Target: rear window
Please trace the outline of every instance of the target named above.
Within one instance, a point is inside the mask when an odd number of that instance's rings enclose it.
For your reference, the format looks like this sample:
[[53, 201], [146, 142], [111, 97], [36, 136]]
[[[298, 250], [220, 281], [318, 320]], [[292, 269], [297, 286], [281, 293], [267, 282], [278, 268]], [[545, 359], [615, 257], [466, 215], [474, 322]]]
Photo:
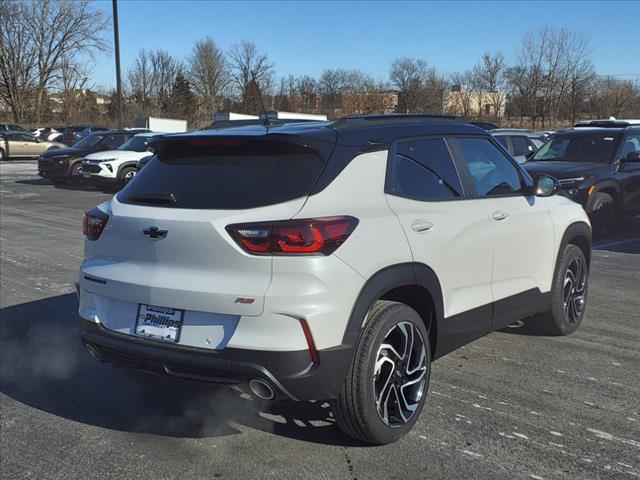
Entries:
[[232, 138], [221, 138], [213, 140], [192, 139], [169, 142], [160, 146], [160, 151], [116, 197], [123, 203], [194, 209], [245, 209], [277, 204], [308, 195], [322, 170], [324, 163], [319, 152], [300, 144], [281, 141]]

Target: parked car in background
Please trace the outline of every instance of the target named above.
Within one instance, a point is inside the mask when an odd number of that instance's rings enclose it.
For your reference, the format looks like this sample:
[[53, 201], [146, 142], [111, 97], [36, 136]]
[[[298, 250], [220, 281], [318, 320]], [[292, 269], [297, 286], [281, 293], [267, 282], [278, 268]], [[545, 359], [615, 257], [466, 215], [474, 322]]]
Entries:
[[66, 146], [61, 143], [44, 141], [26, 132], [0, 131], [0, 160], [7, 160], [13, 158], [33, 158], [37, 157], [44, 152], [58, 150]]
[[640, 211], [640, 125], [627, 124], [626, 126], [612, 125], [586, 128], [582, 126], [557, 133], [534, 154], [524, 166], [531, 175], [542, 174], [551, 175], [559, 180], [561, 188], [568, 197], [581, 204], [590, 217], [595, 236], [605, 237], [609, 234], [613, 220], [618, 216], [627, 212]]
[[22, 127], [16, 124], [1, 124], [0, 122], [0, 132], [4, 131], [21, 132], [26, 132], [26, 130]]
[[77, 279], [82, 341], [94, 358], [117, 366], [241, 387], [260, 399], [330, 400], [337, 425], [347, 434], [368, 443], [383, 444], [395, 441], [412, 430], [426, 402], [433, 361], [478, 338], [527, 316], [536, 315], [532, 323], [550, 335], [569, 335], [580, 326], [586, 307], [591, 239], [587, 216], [580, 206], [556, 193], [557, 181], [544, 175], [534, 181], [488, 132], [449, 117], [353, 116], [334, 122], [303, 123], [167, 135], [152, 143], [159, 153], [121, 192], [84, 215], [85, 254]]
[[32, 134], [37, 137], [43, 140], [48, 141], [55, 141], [57, 138], [62, 136], [62, 132], [53, 127], [41, 127], [43, 128], [38, 128], [33, 131]]
[[546, 139], [546, 135], [541, 132], [536, 132], [520, 129], [508, 129], [494, 129], [489, 132], [504, 146], [519, 163], [523, 163], [527, 161], [527, 156], [537, 151], [544, 143]]
[[73, 146], [75, 143], [93, 133], [97, 133], [106, 132], [110, 130], [109, 128], [100, 126], [69, 126], [64, 129], [62, 138], [62, 142], [69, 146]]
[[138, 161], [136, 165], [136, 168], [138, 172], [147, 165], [152, 158], [153, 158], [153, 154], [149, 154]]
[[135, 176], [138, 171], [137, 165], [140, 159], [149, 156], [150, 152], [149, 148], [149, 144], [153, 139], [163, 135], [162, 133], [154, 132], [136, 134], [115, 150], [94, 153], [85, 157], [82, 163], [82, 173], [85, 180], [91, 183], [101, 184], [120, 187], [126, 184]]
[[103, 131], [89, 135], [71, 147], [61, 149], [54, 152], [47, 152], [39, 157], [38, 166], [38, 174], [43, 177], [50, 179], [53, 183], [60, 184], [64, 183], [71, 179], [73, 183], [78, 184], [82, 183], [81, 162], [84, 157], [90, 154], [97, 152], [117, 149], [121, 145], [137, 133], [141, 133], [147, 130], [118, 130], [114, 131]]
[[640, 119], [616, 119], [615, 117], [611, 117], [608, 119], [600, 119], [582, 120], [576, 123], [575, 128], [588, 127], [613, 128], [619, 128], [636, 125], [640, 125]]

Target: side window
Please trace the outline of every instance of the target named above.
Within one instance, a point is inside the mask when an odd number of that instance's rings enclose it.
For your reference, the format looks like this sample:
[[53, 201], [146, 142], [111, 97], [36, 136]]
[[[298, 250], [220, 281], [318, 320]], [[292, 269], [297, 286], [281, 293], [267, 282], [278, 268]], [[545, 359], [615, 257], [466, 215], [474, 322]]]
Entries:
[[121, 145], [124, 143], [125, 139], [123, 135], [109, 135], [104, 139], [103, 144], [106, 148], [111, 149], [116, 149]]
[[521, 177], [517, 167], [507, 158], [487, 138], [459, 138], [455, 141], [469, 170], [472, 182], [475, 187], [477, 195], [482, 196], [504, 195], [520, 193], [522, 189]]
[[500, 136], [495, 136], [496, 140], [500, 143], [509, 151], [508, 139], [507, 136], [503, 135], [498, 135]]
[[33, 136], [26, 134], [19, 134], [20, 138], [21, 141], [28, 142], [36, 142], [35, 136], [34, 138]]
[[394, 194], [421, 200], [454, 198], [462, 196], [462, 187], [455, 167], [444, 140], [440, 138], [432, 138], [402, 141], [398, 142], [395, 153], [392, 159], [392, 180], [391, 189]]
[[532, 151], [533, 151], [533, 148], [528, 141], [527, 137], [521, 136], [512, 136], [512, 140], [514, 152], [512, 153], [516, 156], [521, 156], [526, 155]]
[[631, 153], [640, 153], [640, 133], [634, 133], [628, 135], [625, 140], [623, 144], [620, 156], [621, 158], [625, 158]]

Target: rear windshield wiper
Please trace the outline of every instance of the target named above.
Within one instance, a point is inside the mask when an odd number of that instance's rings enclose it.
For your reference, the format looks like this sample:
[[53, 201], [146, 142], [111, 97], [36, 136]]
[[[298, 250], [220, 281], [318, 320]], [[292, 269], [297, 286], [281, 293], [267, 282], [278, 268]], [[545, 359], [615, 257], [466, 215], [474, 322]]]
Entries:
[[176, 196], [172, 193], [142, 193], [140, 194], [133, 194], [128, 197], [128, 200], [132, 202], [139, 203], [154, 205], [170, 205], [174, 206], [178, 204], [178, 200]]

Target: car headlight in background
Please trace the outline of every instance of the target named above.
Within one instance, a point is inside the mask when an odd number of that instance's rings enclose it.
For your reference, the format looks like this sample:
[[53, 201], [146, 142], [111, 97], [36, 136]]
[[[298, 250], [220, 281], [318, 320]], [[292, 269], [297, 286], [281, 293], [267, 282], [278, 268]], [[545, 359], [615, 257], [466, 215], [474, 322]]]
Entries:
[[572, 197], [578, 195], [578, 189], [585, 179], [587, 177], [581, 176], [583, 177], [568, 178], [559, 180], [560, 188], [566, 191]]

